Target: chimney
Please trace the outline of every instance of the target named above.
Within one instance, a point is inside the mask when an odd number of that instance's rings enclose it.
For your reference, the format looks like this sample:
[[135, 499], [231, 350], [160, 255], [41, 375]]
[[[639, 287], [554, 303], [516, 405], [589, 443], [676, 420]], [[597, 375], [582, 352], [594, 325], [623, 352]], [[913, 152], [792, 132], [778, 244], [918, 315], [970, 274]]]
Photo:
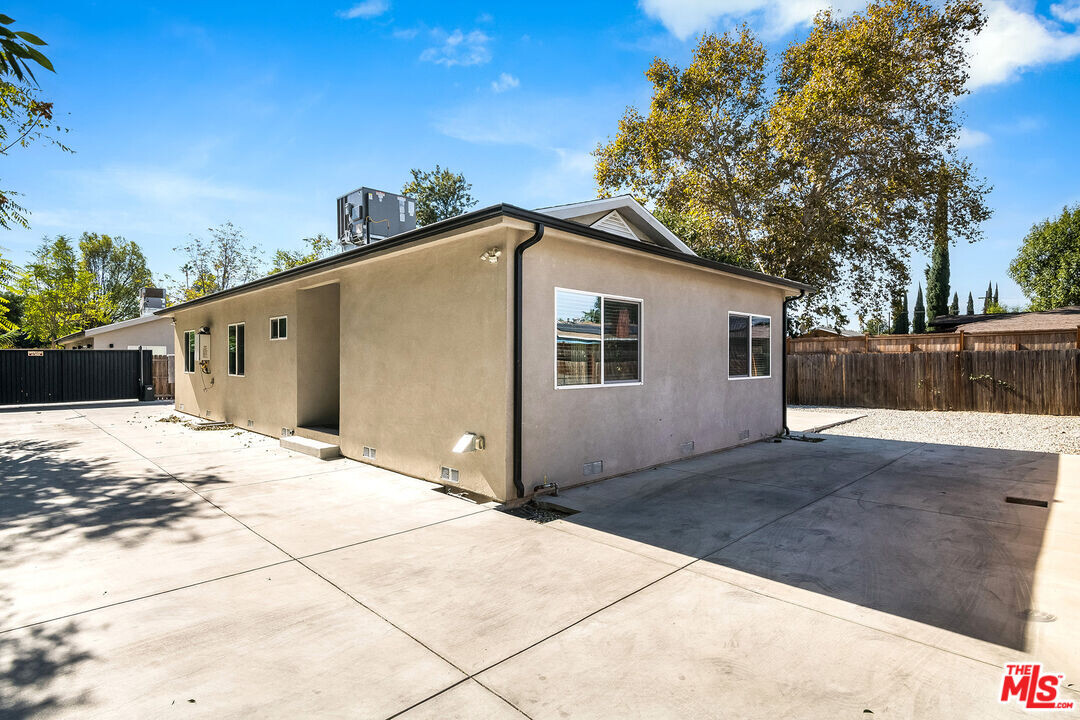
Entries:
[[139, 290], [140, 304], [140, 315], [143, 316], [152, 314], [156, 311], [165, 308], [166, 297], [164, 288], [145, 287]]

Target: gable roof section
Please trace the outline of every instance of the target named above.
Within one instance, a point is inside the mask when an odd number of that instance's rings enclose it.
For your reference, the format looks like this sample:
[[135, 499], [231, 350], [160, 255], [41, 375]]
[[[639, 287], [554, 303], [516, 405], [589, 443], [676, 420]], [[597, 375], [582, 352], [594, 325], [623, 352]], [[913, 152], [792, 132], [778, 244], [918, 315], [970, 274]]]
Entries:
[[618, 210], [613, 210], [606, 215], [590, 225], [590, 227], [596, 228], [631, 239], [639, 240], [643, 239], [636, 234], [623, 218], [620, 214]]
[[128, 328], [156, 320], [162, 320], [155, 314], [148, 314], [106, 325], [85, 329], [57, 339], [55, 342], [59, 343], [86, 337], [92, 337], [107, 332]]
[[558, 218], [576, 222], [593, 227], [598, 227], [614, 210], [622, 222], [630, 228], [638, 240], [652, 243], [658, 246], [675, 250], [691, 255], [696, 256], [694, 252], [646, 209], [629, 195], [621, 195], [614, 197], [540, 208], [536, 212]]
[[551, 228], [639, 252], [740, 277], [767, 284], [799, 291], [811, 292], [815, 289], [810, 285], [699, 257], [694, 254], [626, 238], [596, 228], [507, 204], [499, 204], [451, 218], [360, 247], [260, 278], [245, 284], [156, 311], [155, 316], [170, 316], [174, 312], [254, 290], [263, 287], [287, 282], [300, 277], [361, 261], [371, 256], [384, 255], [419, 244], [425, 240], [482, 222], [503, 217], [541, 224]]

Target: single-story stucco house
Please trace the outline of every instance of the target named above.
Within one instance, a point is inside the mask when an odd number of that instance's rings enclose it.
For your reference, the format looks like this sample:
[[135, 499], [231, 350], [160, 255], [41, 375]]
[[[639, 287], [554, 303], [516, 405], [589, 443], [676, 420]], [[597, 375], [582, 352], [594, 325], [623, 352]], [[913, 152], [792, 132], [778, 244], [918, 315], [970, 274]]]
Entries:
[[153, 312], [165, 306], [165, 290], [158, 288], [141, 288], [140, 293], [140, 316], [133, 318], [81, 331], [59, 338], [56, 342], [57, 346], [66, 349], [128, 350], [137, 349], [149, 349], [156, 355], [173, 355], [174, 335], [172, 325], [168, 318], [159, 317]]
[[174, 321], [177, 347], [176, 408], [182, 412], [288, 439], [293, 435], [338, 446], [345, 456], [503, 501], [524, 497], [546, 481], [570, 486], [775, 435], [783, 427], [782, 356], [785, 301], [811, 289], [799, 283], [699, 258], [633, 198], [619, 197], [529, 211], [504, 203], [466, 214], [159, 311]]

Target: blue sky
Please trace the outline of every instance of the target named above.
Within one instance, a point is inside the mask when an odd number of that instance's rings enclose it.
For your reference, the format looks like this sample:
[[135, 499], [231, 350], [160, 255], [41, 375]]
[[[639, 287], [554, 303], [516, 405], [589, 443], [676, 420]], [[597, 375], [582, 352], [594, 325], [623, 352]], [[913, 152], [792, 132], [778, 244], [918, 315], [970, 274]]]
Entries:
[[[684, 64], [698, 33], [749, 21], [777, 52], [802, 33], [818, 4], [813, 0], [642, 0], [638, 3], [410, 3], [388, 0], [303, 3], [281, 11], [264, 3], [12, 3], [4, 12], [44, 39], [58, 73], [40, 73], [44, 95], [54, 102], [74, 155], [43, 146], [13, 152], [5, 159], [0, 182], [25, 194], [20, 201], [32, 211], [32, 230], [0, 232], [0, 244], [18, 263], [47, 235], [93, 231], [122, 235], [141, 244], [158, 279], [181, 262], [172, 249], [192, 234], [230, 219], [266, 250], [298, 246], [301, 237], [334, 229], [334, 198], [362, 184], [397, 191], [412, 167], [446, 166], [466, 174], [481, 205], [503, 201], [530, 207], [595, 197], [590, 150], [613, 133], [626, 105], [646, 106], [650, 89], [642, 73], [656, 54]], [[1030, 225], [1080, 200], [1080, 148], [1075, 130], [1080, 98], [1080, 0], [1036, 4], [998, 0], [986, 4], [991, 21], [973, 49], [973, 94], [963, 101], [966, 152], [995, 188], [989, 200], [995, 212], [982, 242], [953, 248], [952, 284], [962, 297], [999, 281], [1002, 303], [1020, 303], [1023, 295], [1006, 276], [1007, 265]], [[925, 258], [914, 258], [912, 276], [921, 279]], [[848, 12], [861, 4], [840, 0], [833, 7]]]

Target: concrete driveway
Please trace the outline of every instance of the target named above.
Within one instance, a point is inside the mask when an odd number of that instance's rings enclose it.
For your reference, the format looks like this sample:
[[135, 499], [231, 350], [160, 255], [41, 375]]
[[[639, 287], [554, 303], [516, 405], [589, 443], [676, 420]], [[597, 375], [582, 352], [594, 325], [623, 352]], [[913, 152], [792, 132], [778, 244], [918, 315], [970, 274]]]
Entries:
[[[1002, 663], [1032, 659], [1080, 686], [1080, 458], [829, 436], [823, 442], [760, 443], [564, 492], [559, 501], [581, 512], [543, 526], [436, 492], [430, 484], [346, 460], [320, 461], [282, 451], [274, 440], [237, 430], [201, 431], [159, 421], [167, 407], [114, 405], [0, 413], [0, 715], [14, 717], [300, 716], [445, 718], [684, 717], [984, 717], [1020, 715], [1018, 704], [999, 704]], [[1049, 504], [1047, 508], [1003, 502], [1005, 495]]]

